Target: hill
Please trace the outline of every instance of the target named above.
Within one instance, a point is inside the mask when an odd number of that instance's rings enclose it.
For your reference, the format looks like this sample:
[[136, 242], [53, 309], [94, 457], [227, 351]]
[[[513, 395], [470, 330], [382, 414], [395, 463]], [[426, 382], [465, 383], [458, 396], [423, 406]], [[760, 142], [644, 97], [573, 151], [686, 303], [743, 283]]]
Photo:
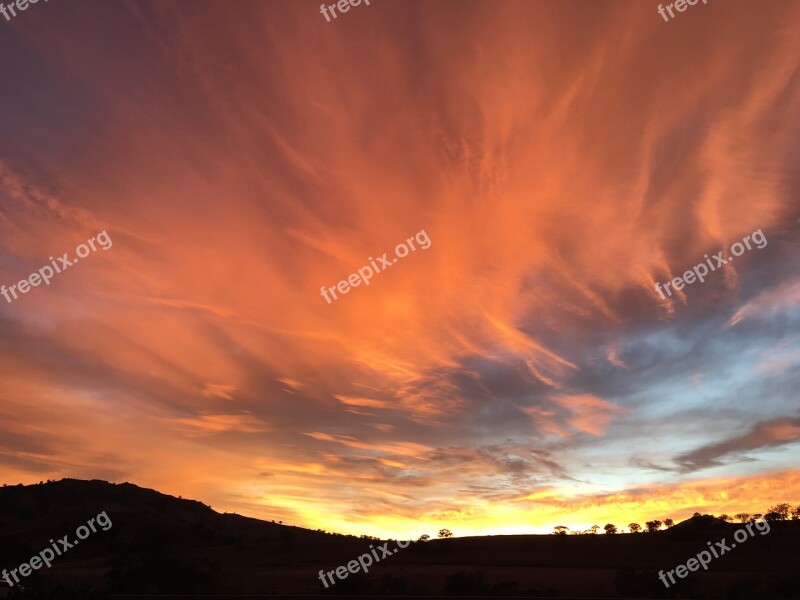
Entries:
[[[94, 519], [91, 532], [87, 525], [80, 542], [52, 561], [52, 567], [35, 571], [5, 593], [9, 598], [70, 599], [131, 595], [198, 594], [325, 595], [472, 595], [502, 597], [575, 597], [680, 598], [691, 597], [769, 600], [800, 598], [800, 580], [797, 573], [799, 522], [772, 523], [767, 535], [756, 531], [746, 542], [709, 562], [707, 571], [700, 570], [666, 589], [658, 577], [659, 571], [674, 569], [724, 537], [729, 545], [740, 526], [706, 516], [694, 517], [668, 530], [655, 533], [568, 536], [536, 535], [474, 537], [418, 542], [407, 545], [326, 533], [217, 512], [200, 502], [177, 498], [132, 485], [69, 479], [36, 485], [0, 487], [0, 568], [14, 569], [67, 535], [76, 542], [76, 529]], [[348, 573], [358, 557], [371, 554], [369, 573]], [[337, 566], [347, 574], [343, 581], [335, 577]], [[319, 570], [333, 573], [324, 585]]]

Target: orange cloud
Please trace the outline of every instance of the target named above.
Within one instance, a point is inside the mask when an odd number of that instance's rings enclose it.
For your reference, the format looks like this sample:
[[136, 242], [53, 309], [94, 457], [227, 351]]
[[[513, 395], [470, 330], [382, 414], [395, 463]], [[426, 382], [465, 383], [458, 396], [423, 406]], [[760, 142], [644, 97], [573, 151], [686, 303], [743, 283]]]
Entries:
[[[672, 28], [645, 5], [593, 7], [511, 0], [501, 3], [409, 0], [381, 5], [332, 27], [307, 3], [248, 3], [245, 11], [216, 2], [108, 6], [114, 17], [54, 7], [2, 42], [32, 58], [24, 69], [7, 70], [0, 130], [0, 284], [10, 285], [102, 229], [112, 235], [115, 249], [8, 304], [0, 298], [0, 464], [8, 482], [68, 476], [128, 480], [242, 512], [328, 529], [397, 535], [418, 530], [420, 518], [460, 520], [463, 531], [500, 532], [573, 520], [618, 519], [762, 505], [776, 493], [797, 491], [796, 471], [787, 471], [787, 445], [797, 439], [791, 347], [781, 360], [768, 352], [796, 322], [797, 179], [795, 162], [800, 102], [795, 80], [800, 39], [783, 31], [800, 17], [800, 7], [787, 2], [710, 8]], [[770, 245], [663, 303], [652, 288], [758, 227], [768, 235]], [[664, 463], [682, 457], [688, 469], [667, 487], [651, 486], [652, 469], [636, 462], [639, 452], [609, 433], [646, 431], [659, 422], [688, 423], [664, 450]], [[332, 285], [424, 228], [434, 242], [329, 305], [319, 287]], [[715, 467], [736, 475], [691, 482], [687, 471]], [[734, 398], [741, 388], [752, 394], [753, 404], [715, 404], [709, 398]], [[755, 465], [740, 454], [765, 449], [777, 450]], [[737, 359], [763, 367], [731, 373]], [[704, 396], [681, 385], [702, 378]], [[547, 509], [533, 521], [527, 510], [538, 502]]]
[[602, 435], [608, 423], [614, 416], [626, 413], [630, 409], [623, 408], [590, 394], [562, 396], [552, 398], [556, 403], [568, 409], [573, 415], [567, 422], [577, 429], [595, 436]]

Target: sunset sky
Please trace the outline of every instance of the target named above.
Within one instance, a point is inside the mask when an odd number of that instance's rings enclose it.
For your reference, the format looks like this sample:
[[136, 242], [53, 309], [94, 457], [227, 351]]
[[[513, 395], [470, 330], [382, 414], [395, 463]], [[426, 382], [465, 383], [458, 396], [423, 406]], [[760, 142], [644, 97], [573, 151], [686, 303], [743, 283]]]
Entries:
[[[712, 512], [762, 512], [775, 502], [800, 502], [800, 38], [798, 1], [709, 0], [664, 23], [655, 1], [477, 0], [371, 0], [328, 23], [312, 0], [147, 0], [99, 2], [54, 0], [37, 3], [0, 27], [0, 284], [15, 284], [104, 230], [113, 242], [10, 303], [0, 296], [0, 481], [13, 484], [68, 477], [125, 482], [203, 501], [215, 509], [327, 531], [406, 538], [448, 527], [457, 535], [550, 532], [555, 524], [576, 528]], [[432, 241], [329, 305], [319, 294], [422, 229]], [[759, 229], [768, 241], [663, 301], [654, 289]]]

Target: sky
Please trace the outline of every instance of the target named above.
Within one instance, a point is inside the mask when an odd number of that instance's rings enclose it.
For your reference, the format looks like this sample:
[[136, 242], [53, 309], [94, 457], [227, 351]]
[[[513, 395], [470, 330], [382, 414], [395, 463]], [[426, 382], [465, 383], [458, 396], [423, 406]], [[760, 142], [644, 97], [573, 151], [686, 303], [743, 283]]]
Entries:
[[[327, 531], [407, 538], [449, 527], [456, 536], [548, 532], [558, 524], [576, 529], [708, 513], [763, 512], [776, 502], [800, 502], [800, 374], [800, 40], [796, 33], [800, 4], [789, 0], [702, 2], [665, 23], [653, 1], [373, 0], [327, 22], [316, 2], [304, 0], [179, 0], [94, 2], [53, 0], [0, 22], [0, 284], [7, 288], [65, 256], [80, 261], [0, 305], [0, 481], [15, 484], [67, 477], [131, 483], [206, 502], [215, 509]], [[655, 289], [746, 238], [764, 241], [663, 300]], [[392, 266], [328, 302], [321, 294], [385, 253]], [[394, 248], [411, 238], [418, 248], [399, 259]]]

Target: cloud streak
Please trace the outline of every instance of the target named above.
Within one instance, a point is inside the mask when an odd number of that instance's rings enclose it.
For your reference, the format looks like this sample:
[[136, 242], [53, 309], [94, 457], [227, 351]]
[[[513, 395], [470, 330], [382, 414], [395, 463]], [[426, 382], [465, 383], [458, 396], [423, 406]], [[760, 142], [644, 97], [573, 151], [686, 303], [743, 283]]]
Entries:
[[[399, 536], [451, 516], [472, 532], [512, 531], [535, 502], [553, 501], [534, 524], [599, 515], [613, 494], [631, 494], [631, 506], [669, 508], [656, 487], [670, 470], [670, 499], [682, 510], [726, 504], [710, 491], [717, 482], [741, 486], [740, 503], [778, 502], [752, 480], [782, 472], [787, 491], [798, 490], [788, 451], [794, 435], [795, 375], [798, 232], [796, 141], [800, 128], [800, 42], [791, 26], [800, 15], [791, 3], [716, 5], [666, 27], [653, 8], [637, 3], [592, 6], [558, 3], [405, 0], [351, 13], [331, 27], [313, 3], [199, 0], [192, 4], [143, 0], [81, 9], [56, 4], [18, 23], [0, 41], [0, 54], [14, 57], [0, 77], [0, 216], [0, 281], [14, 282], [99, 230], [109, 231], [115, 251], [0, 310], [0, 463], [9, 482], [71, 476], [122, 478], [233, 510], [327, 529]], [[320, 299], [319, 287], [423, 228], [436, 243], [404, 260], [403, 269], [329, 306]], [[715, 277], [664, 302], [652, 287], [757, 228], [770, 239], [765, 250], [746, 254]], [[697, 470], [710, 482], [693, 497]]]

